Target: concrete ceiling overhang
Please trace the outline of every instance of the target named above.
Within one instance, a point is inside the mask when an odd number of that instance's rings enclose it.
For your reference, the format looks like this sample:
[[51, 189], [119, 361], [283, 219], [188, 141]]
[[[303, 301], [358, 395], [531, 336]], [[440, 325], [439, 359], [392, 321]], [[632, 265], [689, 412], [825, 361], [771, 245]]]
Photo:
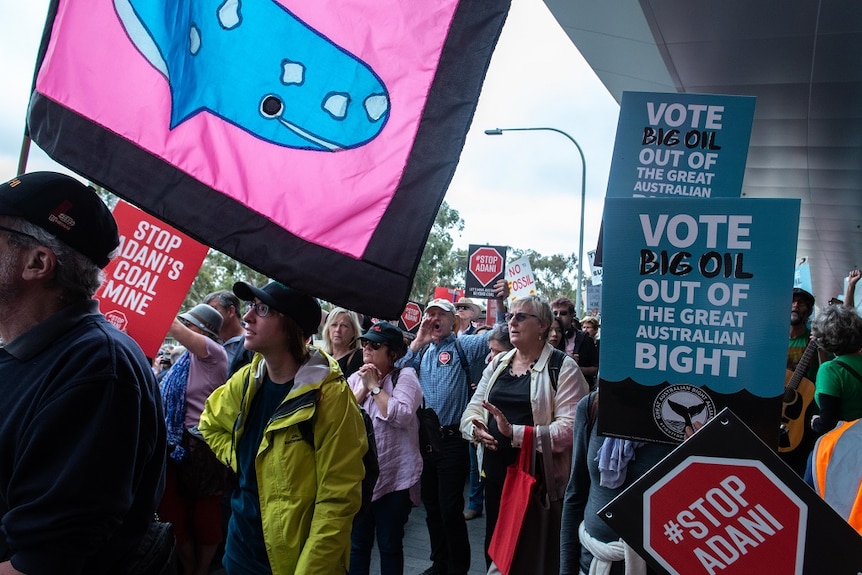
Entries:
[[862, 2], [850, 0], [710, 0], [544, 0], [554, 16], [610, 92], [619, 101], [623, 91], [669, 91], [757, 96], [757, 102], [742, 193], [743, 197], [785, 197], [802, 199], [797, 256], [808, 258], [818, 306], [843, 291], [843, 281], [850, 269], [862, 264]]

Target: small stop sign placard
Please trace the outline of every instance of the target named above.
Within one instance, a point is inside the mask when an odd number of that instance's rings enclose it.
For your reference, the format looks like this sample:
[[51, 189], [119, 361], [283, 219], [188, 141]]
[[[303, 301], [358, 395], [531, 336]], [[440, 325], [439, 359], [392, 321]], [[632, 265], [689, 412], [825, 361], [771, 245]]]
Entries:
[[413, 333], [419, 325], [421, 321], [423, 309], [420, 305], [409, 300], [400, 318], [405, 330]]
[[122, 331], [126, 329], [128, 325], [128, 320], [126, 316], [122, 311], [116, 310], [110, 310], [104, 314], [105, 318], [109, 321], [118, 329]]
[[479, 282], [483, 287], [487, 287], [494, 279], [503, 273], [504, 269], [504, 257], [493, 247], [488, 246], [477, 249], [470, 257], [468, 267], [469, 271]]
[[679, 575], [724, 575], [750, 573], [801, 574], [803, 568], [807, 514], [807, 505], [783, 484], [762, 462], [755, 460], [690, 456], [644, 493], [644, 547], [671, 573]]

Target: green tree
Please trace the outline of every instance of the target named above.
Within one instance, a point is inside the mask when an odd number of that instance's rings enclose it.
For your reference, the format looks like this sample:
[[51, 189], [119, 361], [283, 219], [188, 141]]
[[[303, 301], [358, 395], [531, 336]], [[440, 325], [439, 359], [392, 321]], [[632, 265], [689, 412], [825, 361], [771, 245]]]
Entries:
[[214, 249], [210, 249], [184, 301], [181, 309], [186, 310], [203, 301], [204, 297], [211, 292], [223, 289], [230, 290], [236, 281], [246, 281], [258, 286], [264, 285], [269, 280], [266, 276], [232, 259], [228, 256]]
[[466, 265], [466, 250], [453, 250], [454, 240], [452, 236], [453, 232], [462, 232], [464, 228], [464, 222], [457, 210], [450, 207], [445, 201], [441, 204], [421, 257], [414, 279], [409, 299], [423, 304], [427, 302], [433, 294], [434, 288], [438, 286], [460, 286], [464, 283], [463, 275]]

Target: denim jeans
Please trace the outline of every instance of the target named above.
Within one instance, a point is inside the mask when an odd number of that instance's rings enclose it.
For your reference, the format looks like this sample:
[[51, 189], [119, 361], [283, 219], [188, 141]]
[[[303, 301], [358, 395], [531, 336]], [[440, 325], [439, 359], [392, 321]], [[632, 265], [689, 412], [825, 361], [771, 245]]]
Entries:
[[445, 573], [453, 575], [467, 575], [470, 565], [470, 545], [466, 521], [463, 514], [464, 504], [464, 487], [469, 469], [468, 444], [456, 430], [446, 430], [450, 433], [444, 433], [442, 448], [440, 452], [425, 460], [421, 480], [421, 497], [427, 513], [426, 522], [428, 528], [431, 547], [431, 561]]
[[349, 575], [369, 575], [371, 555], [376, 533], [380, 559], [380, 575], [402, 575], [404, 570], [404, 559], [403, 546], [404, 528], [412, 507], [408, 489], [387, 494], [372, 503], [369, 511], [353, 525], [351, 536], [351, 547]]

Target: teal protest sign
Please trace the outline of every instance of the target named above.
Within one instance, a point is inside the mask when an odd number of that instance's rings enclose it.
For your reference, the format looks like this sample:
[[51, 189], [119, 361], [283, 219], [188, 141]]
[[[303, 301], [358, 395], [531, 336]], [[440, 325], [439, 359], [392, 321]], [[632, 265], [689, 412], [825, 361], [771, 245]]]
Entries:
[[739, 197], [743, 180], [756, 98], [748, 96], [662, 93], [624, 92], [621, 107], [606, 197], [698, 197], [702, 198]]
[[615, 436], [670, 442], [682, 440], [684, 426], [704, 421], [723, 407], [729, 407], [768, 443], [777, 444], [787, 351], [787, 307], [794, 270], [800, 202], [793, 199], [739, 199], [719, 198], [705, 203], [686, 199], [607, 198], [605, 208], [605, 256], [603, 291], [603, 309], [600, 384], [603, 399], [598, 432]]

